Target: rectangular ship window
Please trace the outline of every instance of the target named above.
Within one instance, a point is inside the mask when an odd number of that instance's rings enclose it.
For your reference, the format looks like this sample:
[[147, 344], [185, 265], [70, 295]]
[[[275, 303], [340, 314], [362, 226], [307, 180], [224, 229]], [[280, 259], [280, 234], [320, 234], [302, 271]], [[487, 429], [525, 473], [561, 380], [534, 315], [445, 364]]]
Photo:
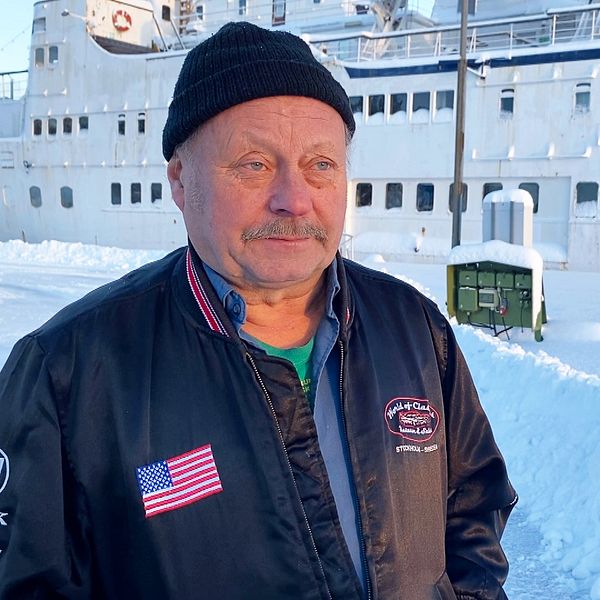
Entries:
[[40, 68], [44, 67], [45, 59], [45, 50], [43, 47], [39, 47], [35, 49], [34, 57], [34, 61], [35, 67]]
[[368, 97], [369, 112], [368, 113], [370, 117], [376, 114], [383, 113], [384, 111], [384, 98], [385, 98], [383, 94], [379, 94], [377, 95], [372, 95]]
[[416, 207], [419, 212], [429, 212], [433, 211], [434, 203], [434, 185], [429, 183], [421, 183], [417, 185], [417, 190]]
[[454, 95], [454, 90], [440, 90], [435, 93], [435, 122], [449, 122], [453, 121]]
[[281, 25], [285, 24], [286, 16], [286, 0], [272, 0], [272, 25], [274, 26]]
[[454, 105], [454, 90], [441, 90], [436, 92], [436, 110], [440, 110], [445, 108], [449, 109], [453, 109]]
[[403, 187], [402, 183], [396, 182], [392, 183], [387, 183], [386, 188], [386, 209], [397, 208], [402, 207]]
[[413, 123], [428, 123], [429, 119], [431, 103], [430, 92], [415, 92], [412, 97], [412, 115], [411, 119]]
[[[461, 207], [461, 212], [465, 213], [467, 209], [468, 191], [468, 185], [464, 183], [462, 184]], [[454, 183], [452, 183], [449, 188], [449, 211], [453, 213], [452, 201], [452, 197], [454, 190]]]
[[121, 205], [122, 201], [121, 192], [121, 184], [112, 182], [111, 185], [111, 205]]
[[598, 198], [598, 192], [599, 186], [597, 182], [578, 182], [576, 188], [575, 216], [580, 217], [585, 217], [594, 218], [597, 216]]
[[418, 111], [422, 109], [429, 110], [430, 108], [430, 92], [417, 92], [413, 94], [413, 108], [412, 106], [413, 113]]
[[363, 96], [352, 96], [349, 98], [351, 109], [354, 115], [359, 114], [363, 114]]
[[501, 91], [499, 106], [500, 117], [506, 119], [512, 118], [514, 111], [514, 98], [515, 94], [514, 89], [508, 88]]
[[533, 200], [533, 212], [534, 214], [538, 212], [539, 196], [539, 184], [532, 182], [524, 182], [519, 185], [518, 188], [529, 192]]
[[58, 63], [58, 46], [50, 46], [49, 49], [49, 61], [48, 61], [50, 65], [54, 65]]
[[501, 183], [497, 182], [487, 182], [489, 183], [484, 183], [482, 191], [482, 200], [490, 193], [495, 191], [499, 191], [503, 189], [503, 185]]
[[46, 32], [46, 18], [44, 17], [40, 17], [42, 18], [37, 18], [33, 20], [32, 33]]
[[131, 186], [131, 204], [137, 204], [141, 203], [141, 183], [132, 183]]
[[407, 120], [407, 115], [408, 97], [407, 93], [394, 93], [390, 95], [390, 123], [405, 123]]
[[73, 208], [73, 191], [71, 187], [65, 186], [60, 188], [61, 205], [65, 208]]
[[158, 202], [162, 200], [162, 184], [160, 183], [152, 183], [151, 186], [151, 202], [153, 203]]
[[32, 207], [37, 208], [41, 207], [42, 203], [42, 199], [41, 190], [38, 186], [32, 186], [29, 188], [30, 198], [30, 202]]
[[575, 114], [582, 114], [590, 112], [591, 89], [591, 85], [588, 83], [580, 83], [575, 86], [574, 109]]
[[358, 207], [372, 206], [372, 183], [358, 183], [356, 189], [355, 205]]

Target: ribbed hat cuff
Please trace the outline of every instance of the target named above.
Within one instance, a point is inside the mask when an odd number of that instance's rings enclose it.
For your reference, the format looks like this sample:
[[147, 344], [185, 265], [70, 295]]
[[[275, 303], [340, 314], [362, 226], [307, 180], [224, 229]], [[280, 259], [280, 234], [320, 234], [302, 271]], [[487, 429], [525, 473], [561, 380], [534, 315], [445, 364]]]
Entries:
[[236, 65], [207, 77], [188, 87], [180, 94], [174, 98], [169, 108], [170, 127], [164, 131], [163, 142], [163, 153], [166, 159], [170, 160], [177, 146], [186, 140], [200, 125], [221, 112], [238, 104], [258, 98], [287, 95], [313, 98], [328, 104], [338, 112], [344, 121], [351, 136], [354, 132], [355, 123], [345, 92], [339, 83], [333, 79], [329, 72], [317, 62], [313, 65], [306, 62], [287, 60], [262, 60]]

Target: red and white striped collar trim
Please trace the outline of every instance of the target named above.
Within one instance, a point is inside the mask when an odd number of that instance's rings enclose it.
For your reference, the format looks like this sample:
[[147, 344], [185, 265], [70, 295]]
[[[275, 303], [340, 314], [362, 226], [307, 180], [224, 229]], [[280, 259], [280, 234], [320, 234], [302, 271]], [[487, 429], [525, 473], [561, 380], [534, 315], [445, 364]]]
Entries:
[[[230, 337], [211, 304], [201, 283], [196, 271], [189, 248], [186, 250], [186, 266], [187, 278], [193, 295], [210, 329], [223, 335]], [[351, 315], [348, 306], [345, 312], [346, 325], [349, 323]]]
[[189, 248], [186, 254], [186, 266], [187, 278], [193, 295], [199, 307], [202, 314], [211, 330], [227, 337], [230, 337], [211, 304], [201, 283], [196, 271]]

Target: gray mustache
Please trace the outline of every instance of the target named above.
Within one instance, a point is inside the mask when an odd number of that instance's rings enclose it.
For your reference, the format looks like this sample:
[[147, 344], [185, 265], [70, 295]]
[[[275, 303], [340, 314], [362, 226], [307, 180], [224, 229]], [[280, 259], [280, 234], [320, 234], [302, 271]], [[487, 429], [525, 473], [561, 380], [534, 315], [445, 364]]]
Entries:
[[256, 240], [283, 237], [291, 237], [304, 238], [311, 237], [322, 243], [326, 242], [328, 238], [327, 232], [321, 227], [307, 221], [289, 220], [291, 219], [277, 219], [265, 224], [249, 228], [244, 231], [241, 236], [242, 241], [246, 242]]

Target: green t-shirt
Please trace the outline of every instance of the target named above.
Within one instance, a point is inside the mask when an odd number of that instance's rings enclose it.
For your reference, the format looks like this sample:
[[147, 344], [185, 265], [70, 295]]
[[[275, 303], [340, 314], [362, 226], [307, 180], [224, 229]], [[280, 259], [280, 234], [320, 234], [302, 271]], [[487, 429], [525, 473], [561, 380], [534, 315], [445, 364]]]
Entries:
[[285, 349], [269, 345], [257, 339], [256, 343], [270, 355], [286, 359], [292, 363], [298, 375], [302, 388], [308, 399], [312, 411], [314, 404], [314, 397], [311, 385], [311, 356], [314, 345], [314, 336], [305, 345], [297, 347]]

